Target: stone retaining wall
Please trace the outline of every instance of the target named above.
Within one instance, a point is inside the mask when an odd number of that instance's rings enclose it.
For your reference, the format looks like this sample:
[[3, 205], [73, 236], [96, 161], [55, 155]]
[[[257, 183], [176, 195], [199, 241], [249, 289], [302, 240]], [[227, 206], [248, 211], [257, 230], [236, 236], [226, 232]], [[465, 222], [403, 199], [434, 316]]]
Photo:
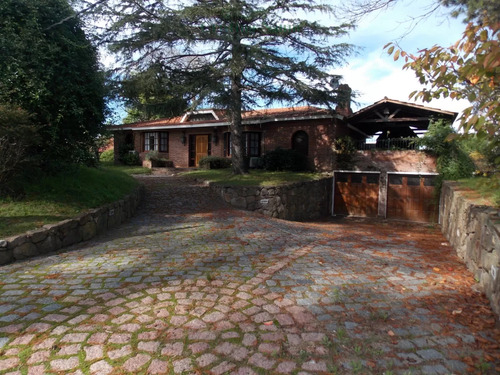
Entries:
[[222, 186], [214, 183], [210, 184], [210, 188], [215, 191], [228, 203], [237, 208], [258, 212], [266, 216], [289, 220], [299, 221], [316, 219], [328, 216], [330, 212], [332, 177], [315, 181], [295, 183], [281, 186], [271, 187], [248, 187]]
[[122, 223], [134, 215], [144, 195], [144, 186], [140, 185], [135, 191], [121, 200], [105, 206], [96, 209], [90, 210], [72, 219], [65, 220], [58, 223], [46, 225], [39, 229], [33, 230], [23, 234], [10, 237], [0, 241], [0, 265], [49, 253], [82, 241], [86, 241]]
[[443, 233], [450, 243], [472, 272], [483, 288], [486, 295], [490, 301], [493, 309], [500, 317], [500, 211], [491, 207], [476, 205], [468, 200], [457, 182], [445, 182], [442, 187], [440, 210], [440, 219]]

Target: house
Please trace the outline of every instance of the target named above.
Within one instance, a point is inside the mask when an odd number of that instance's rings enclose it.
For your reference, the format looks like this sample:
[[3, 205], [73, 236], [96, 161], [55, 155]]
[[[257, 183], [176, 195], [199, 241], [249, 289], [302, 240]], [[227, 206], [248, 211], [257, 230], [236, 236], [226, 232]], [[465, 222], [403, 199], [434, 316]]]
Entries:
[[[355, 139], [359, 149], [367, 149], [377, 146], [405, 148], [409, 146], [407, 141], [402, 141], [401, 137], [415, 136], [426, 131], [431, 117], [443, 117], [452, 121], [455, 117], [456, 113], [429, 108], [419, 105], [384, 98], [384, 99], [355, 113], [351, 112], [349, 104], [341, 104], [335, 111], [309, 106], [243, 111], [243, 142], [244, 154], [248, 160], [279, 148], [297, 150], [308, 157], [311, 168], [320, 171], [332, 171], [335, 167], [335, 156], [331, 143], [337, 138], [348, 135]], [[155, 151], [172, 161], [176, 168], [197, 167], [200, 159], [208, 155], [231, 157], [231, 145], [230, 122], [226, 111], [215, 109], [205, 109], [187, 113], [177, 117], [113, 126], [115, 148], [115, 161], [123, 145], [136, 151], [143, 161], [148, 152]], [[371, 146], [365, 141], [378, 135], [377, 143]]]
[[[343, 103], [334, 111], [310, 106], [257, 110], [243, 112], [243, 135], [244, 153], [251, 167], [254, 159], [278, 148], [293, 149], [307, 156], [312, 170], [333, 172], [333, 196], [330, 200], [332, 214], [371, 217], [378, 217], [427, 222], [437, 221], [438, 214], [435, 190], [436, 164], [435, 158], [426, 153], [413, 149], [407, 137], [416, 137], [426, 131], [432, 118], [442, 118], [452, 122], [456, 118], [457, 113], [385, 98], [354, 113], [350, 109], [349, 103]], [[179, 117], [122, 125], [113, 127], [116, 161], [120, 148], [134, 149], [143, 160], [148, 152], [155, 151], [171, 160], [175, 167], [196, 167], [202, 157], [209, 155], [231, 158], [231, 137], [227, 113], [222, 110], [206, 109], [187, 113]], [[355, 142], [358, 150], [354, 156], [354, 166], [347, 170], [343, 170], [337, 166], [336, 155], [332, 147], [334, 140], [343, 136], [350, 136]]]
[[[202, 157], [209, 155], [225, 157], [231, 157], [231, 144], [230, 123], [226, 111], [209, 109], [187, 113], [177, 117], [123, 125], [112, 128], [115, 141], [115, 153], [118, 153], [122, 144], [133, 144], [133, 149], [138, 152], [142, 160], [149, 151], [155, 150], [172, 161], [175, 167], [196, 167]], [[247, 158], [258, 157], [277, 148], [294, 149], [308, 156], [313, 168], [323, 170], [331, 168], [332, 152], [330, 145], [335, 138], [347, 133], [342, 115], [322, 108], [304, 106], [302, 107], [256, 110], [243, 112], [243, 142], [244, 154]]]

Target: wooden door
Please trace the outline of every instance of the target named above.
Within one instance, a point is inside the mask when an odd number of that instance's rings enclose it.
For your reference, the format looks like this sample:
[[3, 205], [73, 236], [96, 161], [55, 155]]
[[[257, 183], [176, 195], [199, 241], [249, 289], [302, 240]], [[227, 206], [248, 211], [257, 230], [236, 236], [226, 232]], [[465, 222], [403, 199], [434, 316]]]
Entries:
[[366, 217], [377, 217], [378, 209], [379, 187], [379, 173], [355, 173], [335, 172], [335, 179], [334, 204], [334, 213], [340, 215], [344, 215]]
[[196, 151], [195, 156], [195, 165], [198, 166], [201, 158], [208, 156], [209, 135], [197, 135], [196, 138], [196, 142], [195, 147]]
[[438, 216], [438, 206], [434, 188], [435, 176], [404, 175], [394, 174], [390, 174], [388, 180], [387, 211], [387, 218], [423, 222], [437, 222]]

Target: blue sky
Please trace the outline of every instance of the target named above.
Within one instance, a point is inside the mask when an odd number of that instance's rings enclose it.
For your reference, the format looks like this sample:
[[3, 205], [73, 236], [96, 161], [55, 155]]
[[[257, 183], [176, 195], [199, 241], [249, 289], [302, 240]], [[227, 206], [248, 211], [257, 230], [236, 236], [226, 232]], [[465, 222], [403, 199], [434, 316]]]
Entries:
[[[411, 70], [402, 70], [403, 60], [395, 62], [382, 47], [390, 42], [397, 42], [405, 51], [416, 54], [419, 49], [431, 47], [436, 44], [448, 47], [460, 39], [465, 27], [464, 23], [460, 20], [450, 17], [447, 8], [442, 8], [416, 23], [411, 21], [411, 17], [425, 15], [436, 0], [399, 0], [396, 5], [384, 10], [371, 14], [360, 21], [356, 30], [350, 33], [346, 41], [362, 48], [358, 55], [350, 58], [348, 65], [337, 70], [343, 77], [343, 82], [348, 84], [360, 95], [356, 98], [357, 104], [353, 104], [354, 111], [367, 105], [372, 104], [386, 96], [391, 99], [414, 102], [408, 98], [411, 92], [422, 87]], [[427, 103], [417, 102], [431, 107], [459, 112], [469, 104], [464, 101], [460, 102], [449, 99], [440, 99]]]

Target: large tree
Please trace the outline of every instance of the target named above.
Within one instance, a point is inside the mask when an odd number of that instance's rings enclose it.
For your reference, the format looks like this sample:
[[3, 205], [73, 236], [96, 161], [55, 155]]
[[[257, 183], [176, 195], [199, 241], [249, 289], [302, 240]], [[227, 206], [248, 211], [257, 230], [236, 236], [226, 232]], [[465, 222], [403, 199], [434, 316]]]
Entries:
[[350, 44], [333, 44], [333, 38], [344, 35], [352, 26], [347, 24], [327, 28], [312, 19], [321, 12], [326, 18], [332, 15], [332, 8], [312, 1], [252, 0], [196, 0], [179, 2], [174, 5], [167, 1], [124, 0], [119, 2], [100, 2], [99, 12], [112, 22], [106, 36], [112, 50], [120, 54], [122, 66], [133, 72], [145, 72], [153, 65], [161, 65], [171, 91], [182, 93], [192, 106], [209, 105], [228, 109], [231, 123], [233, 166], [234, 173], [239, 174], [246, 172], [242, 146], [242, 110], [257, 106], [269, 105], [274, 102], [291, 103], [305, 102], [309, 103], [334, 104], [337, 100], [337, 92], [330, 87], [333, 68], [339, 65], [352, 50]]
[[96, 51], [83, 32], [80, 21], [66, 0], [1, 0], [0, 5], [0, 83], [0, 102], [20, 107], [30, 114], [39, 135], [37, 145], [29, 149], [31, 154], [36, 155], [41, 163], [46, 166], [52, 165], [56, 162], [88, 162], [92, 160], [96, 137], [103, 131], [104, 112], [105, 108], [103, 76], [99, 71], [98, 60]]

